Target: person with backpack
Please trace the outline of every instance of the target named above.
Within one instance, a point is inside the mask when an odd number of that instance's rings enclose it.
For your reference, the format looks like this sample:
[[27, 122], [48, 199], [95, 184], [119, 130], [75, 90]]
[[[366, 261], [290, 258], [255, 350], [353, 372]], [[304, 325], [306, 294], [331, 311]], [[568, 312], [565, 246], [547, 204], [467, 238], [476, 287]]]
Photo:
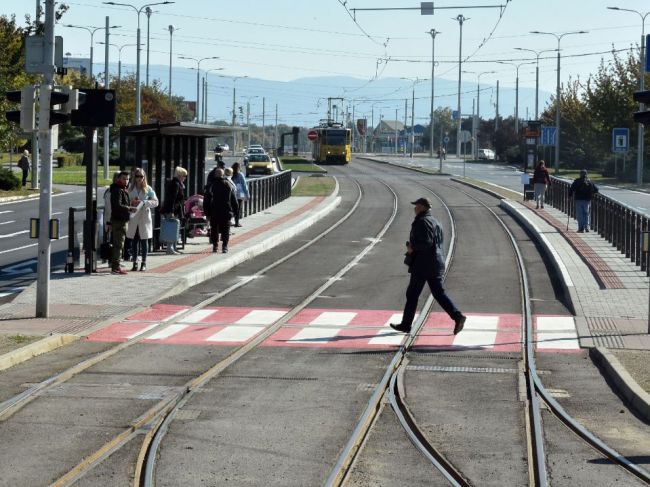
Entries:
[[578, 222], [578, 233], [589, 232], [590, 226], [590, 206], [593, 195], [599, 192], [597, 186], [587, 178], [587, 170], [583, 169], [580, 172], [580, 177], [574, 180], [568, 192], [569, 197], [574, 196], [576, 213], [576, 218]]
[[216, 169], [215, 173], [215, 177], [210, 186], [209, 209], [206, 203], [204, 194], [204, 209], [210, 218], [210, 239], [213, 247], [212, 251], [216, 253], [218, 250], [219, 237], [221, 237], [222, 247], [222, 253], [227, 253], [230, 233], [230, 221], [238, 209], [235, 193], [230, 183], [226, 180], [222, 169]]

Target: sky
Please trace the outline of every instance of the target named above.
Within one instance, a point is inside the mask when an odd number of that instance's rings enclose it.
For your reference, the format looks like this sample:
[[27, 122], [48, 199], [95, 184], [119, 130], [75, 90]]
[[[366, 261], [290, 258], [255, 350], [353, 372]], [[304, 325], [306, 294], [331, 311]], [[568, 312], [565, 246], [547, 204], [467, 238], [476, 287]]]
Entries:
[[[637, 13], [607, 10], [612, 6], [645, 12], [650, 7], [645, 0], [547, 0], [543, 2], [528, 0], [458, 0], [436, 1], [435, 15], [421, 15], [418, 0], [240, 0], [233, 2], [218, 0], [176, 0], [173, 4], [152, 6], [150, 21], [150, 63], [169, 66], [169, 24], [175, 27], [173, 38], [173, 66], [197, 67], [196, 61], [178, 59], [181, 55], [197, 58], [220, 57], [201, 61], [201, 69], [222, 69], [211, 74], [281, 81], [327, 76], [346, 76], [368, 81], [390, 78], [430, 79], [432, 47], [430, 28], [440, 31], [435, 40], [436, 79], [457, 80], [460, 31], [457, 15], [466, 16], [462, 29], [463, 80], [477, 82], [479, 72], [481, 85], [494, 85], [498, 79], [503, 88], [515, 87], [516, 67], [494, 61], [525, 63], [519, 67], [519, 87], [535, 88], [535, 54], [514, 49], [552, 50], [557, 48], [556, 37], [529, 33], [536, 30], [560, 33], [583, 30], [589, 33], [568, 35], [561, 40], [561, 78], [564, 83], [570, 77], [585, 80], [596, 71], [602, 58], [610, 60], [612, 48], [625, 50], [641, 41], [642, 19]], [[138, 17], [134, 8], [108, 5], [99, 0], [65, 1], [70, 8], [60, 23], [102, 28], [108, 15], [111, 25], [121, 26], [111, 30], [111, 44], [135, 44]], [[58, 24], [55, 33], [64, 37], [64, 51], [75, 57], [89, 56], [90, 34], [82, 29], [64, 27]], [[556, 51], [540, 54], [540, 90], [554, 94], [556, 85]], [[16, 14], [19, 23], [35, 10], [36, 0], [0, 0], [0, 15]], [[236, 84], [238, 90], [245, 90], [247, 79], [222, 79], [224, 92]], [[124, 64], [135, 64], [136, 47], [125, 47], [120, 58]], [[363, 98], [363, 89], [340, 86], [347, 97]], [[143, 43], [147, 37], [147, 15], [143, 12], [140, 16]], [[95, 62], [103, 62], [104, 46], [95, 44]], [[360, 10], [368, 8], [414, 8], [410, 10]], [[94, 36], [95, 42], [103, 41], [104, 31], [100, 30]], [[532, 106], [534, 100], [521, 98], [520, 105]], [[418, 83], [418, 90], [428, 90], [429, 82]], [[406, 81], [402, 94], [406, 96], [412, 85]], [[486, 5], [502, 6], [494, 8], [461, 8]], [[117, 48], [111, 48], [112, 61], [117, 59]], [[177, 75], [191, 77], [194, 73], [188, 71]], [[143, 70], [147, 52], [143, 49], [142, 56]], [[147, 3], [132, 3], [139, 8]], [[309, 96], [306, 91], [295, 96]]]

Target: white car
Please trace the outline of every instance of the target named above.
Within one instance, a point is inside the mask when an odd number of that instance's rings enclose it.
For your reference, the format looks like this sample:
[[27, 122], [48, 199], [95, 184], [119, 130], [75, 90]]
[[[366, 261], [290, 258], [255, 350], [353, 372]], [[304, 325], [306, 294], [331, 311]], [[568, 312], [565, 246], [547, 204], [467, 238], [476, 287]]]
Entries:
[[479, 149], [478, 154], [478, 159], [481, 160], [495, 160], [496, 156], [494, 151], [490, 149]]

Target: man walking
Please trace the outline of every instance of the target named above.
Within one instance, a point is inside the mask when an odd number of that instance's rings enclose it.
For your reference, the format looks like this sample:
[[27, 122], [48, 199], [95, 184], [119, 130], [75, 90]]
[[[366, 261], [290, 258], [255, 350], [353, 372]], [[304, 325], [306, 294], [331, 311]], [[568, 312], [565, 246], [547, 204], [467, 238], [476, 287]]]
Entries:
[[580, 171], [580, 177], [574, 180], [569, 190], [569, 197], [574, 196], [575, 200], [576, 216], [578, 223], [578, 233], [589, 232], [590, 224], [590, 206], [593, 195], [599, 192], [599, 191], [596, 185], [587, 178], [587, 171], [584, 169]]
[[17, 166], [21, 169], [22, 173], [22, 186], [25, 187], [27, 182], [28, 175], [31, 168], [31, 165], [29, 159], [29, 150], [24, 150], [23, 154], [20, 159]]
[[401, 324], [390, 324], [391, 328], [404, 333], [410, 333], [416, 310], [419, 296], [426, 282], [429, 286], [432, 295], [444, 310], [451, 317], [455, 324], [454, 334], [458, 334], [463, 329], [466, 318], [458, 309], [447, 295], [443, 287], [442, 278], [445, 267], [444, 257], [442, 248], [443, 240], [443, 232], [441, 226], [431, 213], [431, 202], [425, 198], [420, 198], [412, 203], [416, 214], [407, 243], [407, 257], [409, 264], [410, 281], [406, 293], [406, 302]]

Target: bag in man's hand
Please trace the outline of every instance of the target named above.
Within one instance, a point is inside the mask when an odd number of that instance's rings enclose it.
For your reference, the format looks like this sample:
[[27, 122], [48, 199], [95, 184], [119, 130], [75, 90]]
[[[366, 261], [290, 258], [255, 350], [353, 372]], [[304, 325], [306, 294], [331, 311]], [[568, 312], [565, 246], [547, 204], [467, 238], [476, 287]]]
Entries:
[[107, 261], [111, 259], [112, 250], [113, 246], [111, 242], [102, 242], [100, 245], [99, 253], [101, 259]]

